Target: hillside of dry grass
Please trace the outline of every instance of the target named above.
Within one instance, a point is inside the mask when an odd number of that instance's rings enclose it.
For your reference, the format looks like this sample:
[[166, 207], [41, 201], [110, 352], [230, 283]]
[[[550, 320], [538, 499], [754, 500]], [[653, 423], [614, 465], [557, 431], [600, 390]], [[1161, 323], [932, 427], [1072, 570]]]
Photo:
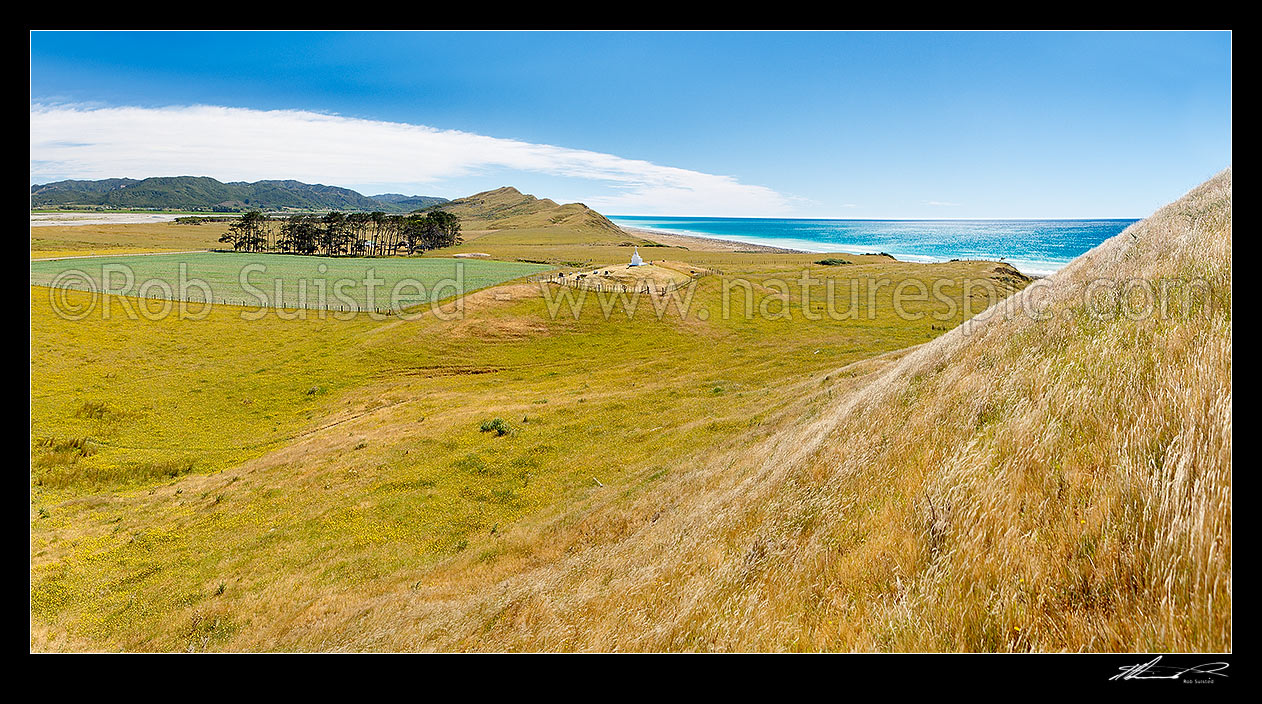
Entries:
[[510, 230], [556, 228], [584, 234], [589, 241], [593, 235], [602, 235], [606, 238], [632, 240], [619, 227], [599, 213], [580, 203], [559, 204], [549, 199], [540, 199], [511, 187], [503, 187], [455, 200], [439, 207], [458, 216], [465, 230], [506, 229]]
[[[1231, 650], [1231, 174], [1228, 170], [1078, 259], [1063, 271], [888, 366], [876, 360], [846, 367], [798, 389], [800, 404], [766, 421], [773, 428], [758, 445], [699, 455], [647, 492], [610, 498], [506, 539], [495, 562], [456, 558], [404, 590], [379, 594], [355, 605], [356, 623], [327, 624], [320, 636], [353, 628], [355, 637], [326, 643], [344, 649], [1071, 651], [1214, 651]], [[1167, 282], [1169, 304], [1161, 314], [1108, 316], [1092, 295], [1135, 293], [1130, 281]], [[838, 378], [865, 380], [839, 389], [828, 384]], [[1036, 321], [1027, 308], [1051, 315]]]

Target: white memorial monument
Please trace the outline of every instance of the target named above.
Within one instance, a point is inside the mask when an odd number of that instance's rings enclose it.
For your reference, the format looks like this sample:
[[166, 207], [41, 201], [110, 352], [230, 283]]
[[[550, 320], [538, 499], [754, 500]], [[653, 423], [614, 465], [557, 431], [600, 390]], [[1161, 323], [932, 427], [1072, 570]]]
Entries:
[[632, 256], [629, 266], [641, 266], [643, 262], [638, 252], [638, 246], [636, 246], [635, 250]]

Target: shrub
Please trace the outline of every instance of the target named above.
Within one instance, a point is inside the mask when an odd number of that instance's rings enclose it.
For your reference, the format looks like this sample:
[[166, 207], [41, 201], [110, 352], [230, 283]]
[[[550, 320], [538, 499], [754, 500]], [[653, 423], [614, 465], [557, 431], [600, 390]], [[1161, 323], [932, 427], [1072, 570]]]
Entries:
[[504, 436], [512, 433], [513, 429], [511, 425], [502, 419], [497, 417], [492, 420], [483, 421], [480, 426], [481, 432], [495, 432], [497, 436]]

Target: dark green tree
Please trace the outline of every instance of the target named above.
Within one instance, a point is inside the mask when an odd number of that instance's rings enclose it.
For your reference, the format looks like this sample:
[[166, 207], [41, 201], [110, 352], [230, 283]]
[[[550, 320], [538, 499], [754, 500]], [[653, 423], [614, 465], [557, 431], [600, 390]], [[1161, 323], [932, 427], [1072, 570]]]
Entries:
[[269, 217], [258, 211], [250, 211], [243, 214], [229, 225], [229, 231], [219, 238], [219, 242], [231, 244], [236, 251], [261, 251], [265, 249], [267, 244], [267, 232]]

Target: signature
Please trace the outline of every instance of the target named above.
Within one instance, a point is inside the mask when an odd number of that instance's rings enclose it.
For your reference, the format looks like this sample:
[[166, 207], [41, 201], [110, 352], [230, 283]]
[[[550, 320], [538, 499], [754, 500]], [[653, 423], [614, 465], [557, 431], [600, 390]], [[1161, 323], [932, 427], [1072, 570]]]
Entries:
[[1148, 662], [1134, 665], [1122, 666], [1119, 673], [1110, 678], [1110, 681], [1119, 680], [1175, 680], [1182, 679], [1185, 674], [1198, 675], [1211, 675], [1217, 677], [1226, 677], [1225, 671], [1230, 664], [1226, 662], [1214, 662], [1183, 668], [1157, 664], [1162, 660], [1162, 656], [1158, 656]]

